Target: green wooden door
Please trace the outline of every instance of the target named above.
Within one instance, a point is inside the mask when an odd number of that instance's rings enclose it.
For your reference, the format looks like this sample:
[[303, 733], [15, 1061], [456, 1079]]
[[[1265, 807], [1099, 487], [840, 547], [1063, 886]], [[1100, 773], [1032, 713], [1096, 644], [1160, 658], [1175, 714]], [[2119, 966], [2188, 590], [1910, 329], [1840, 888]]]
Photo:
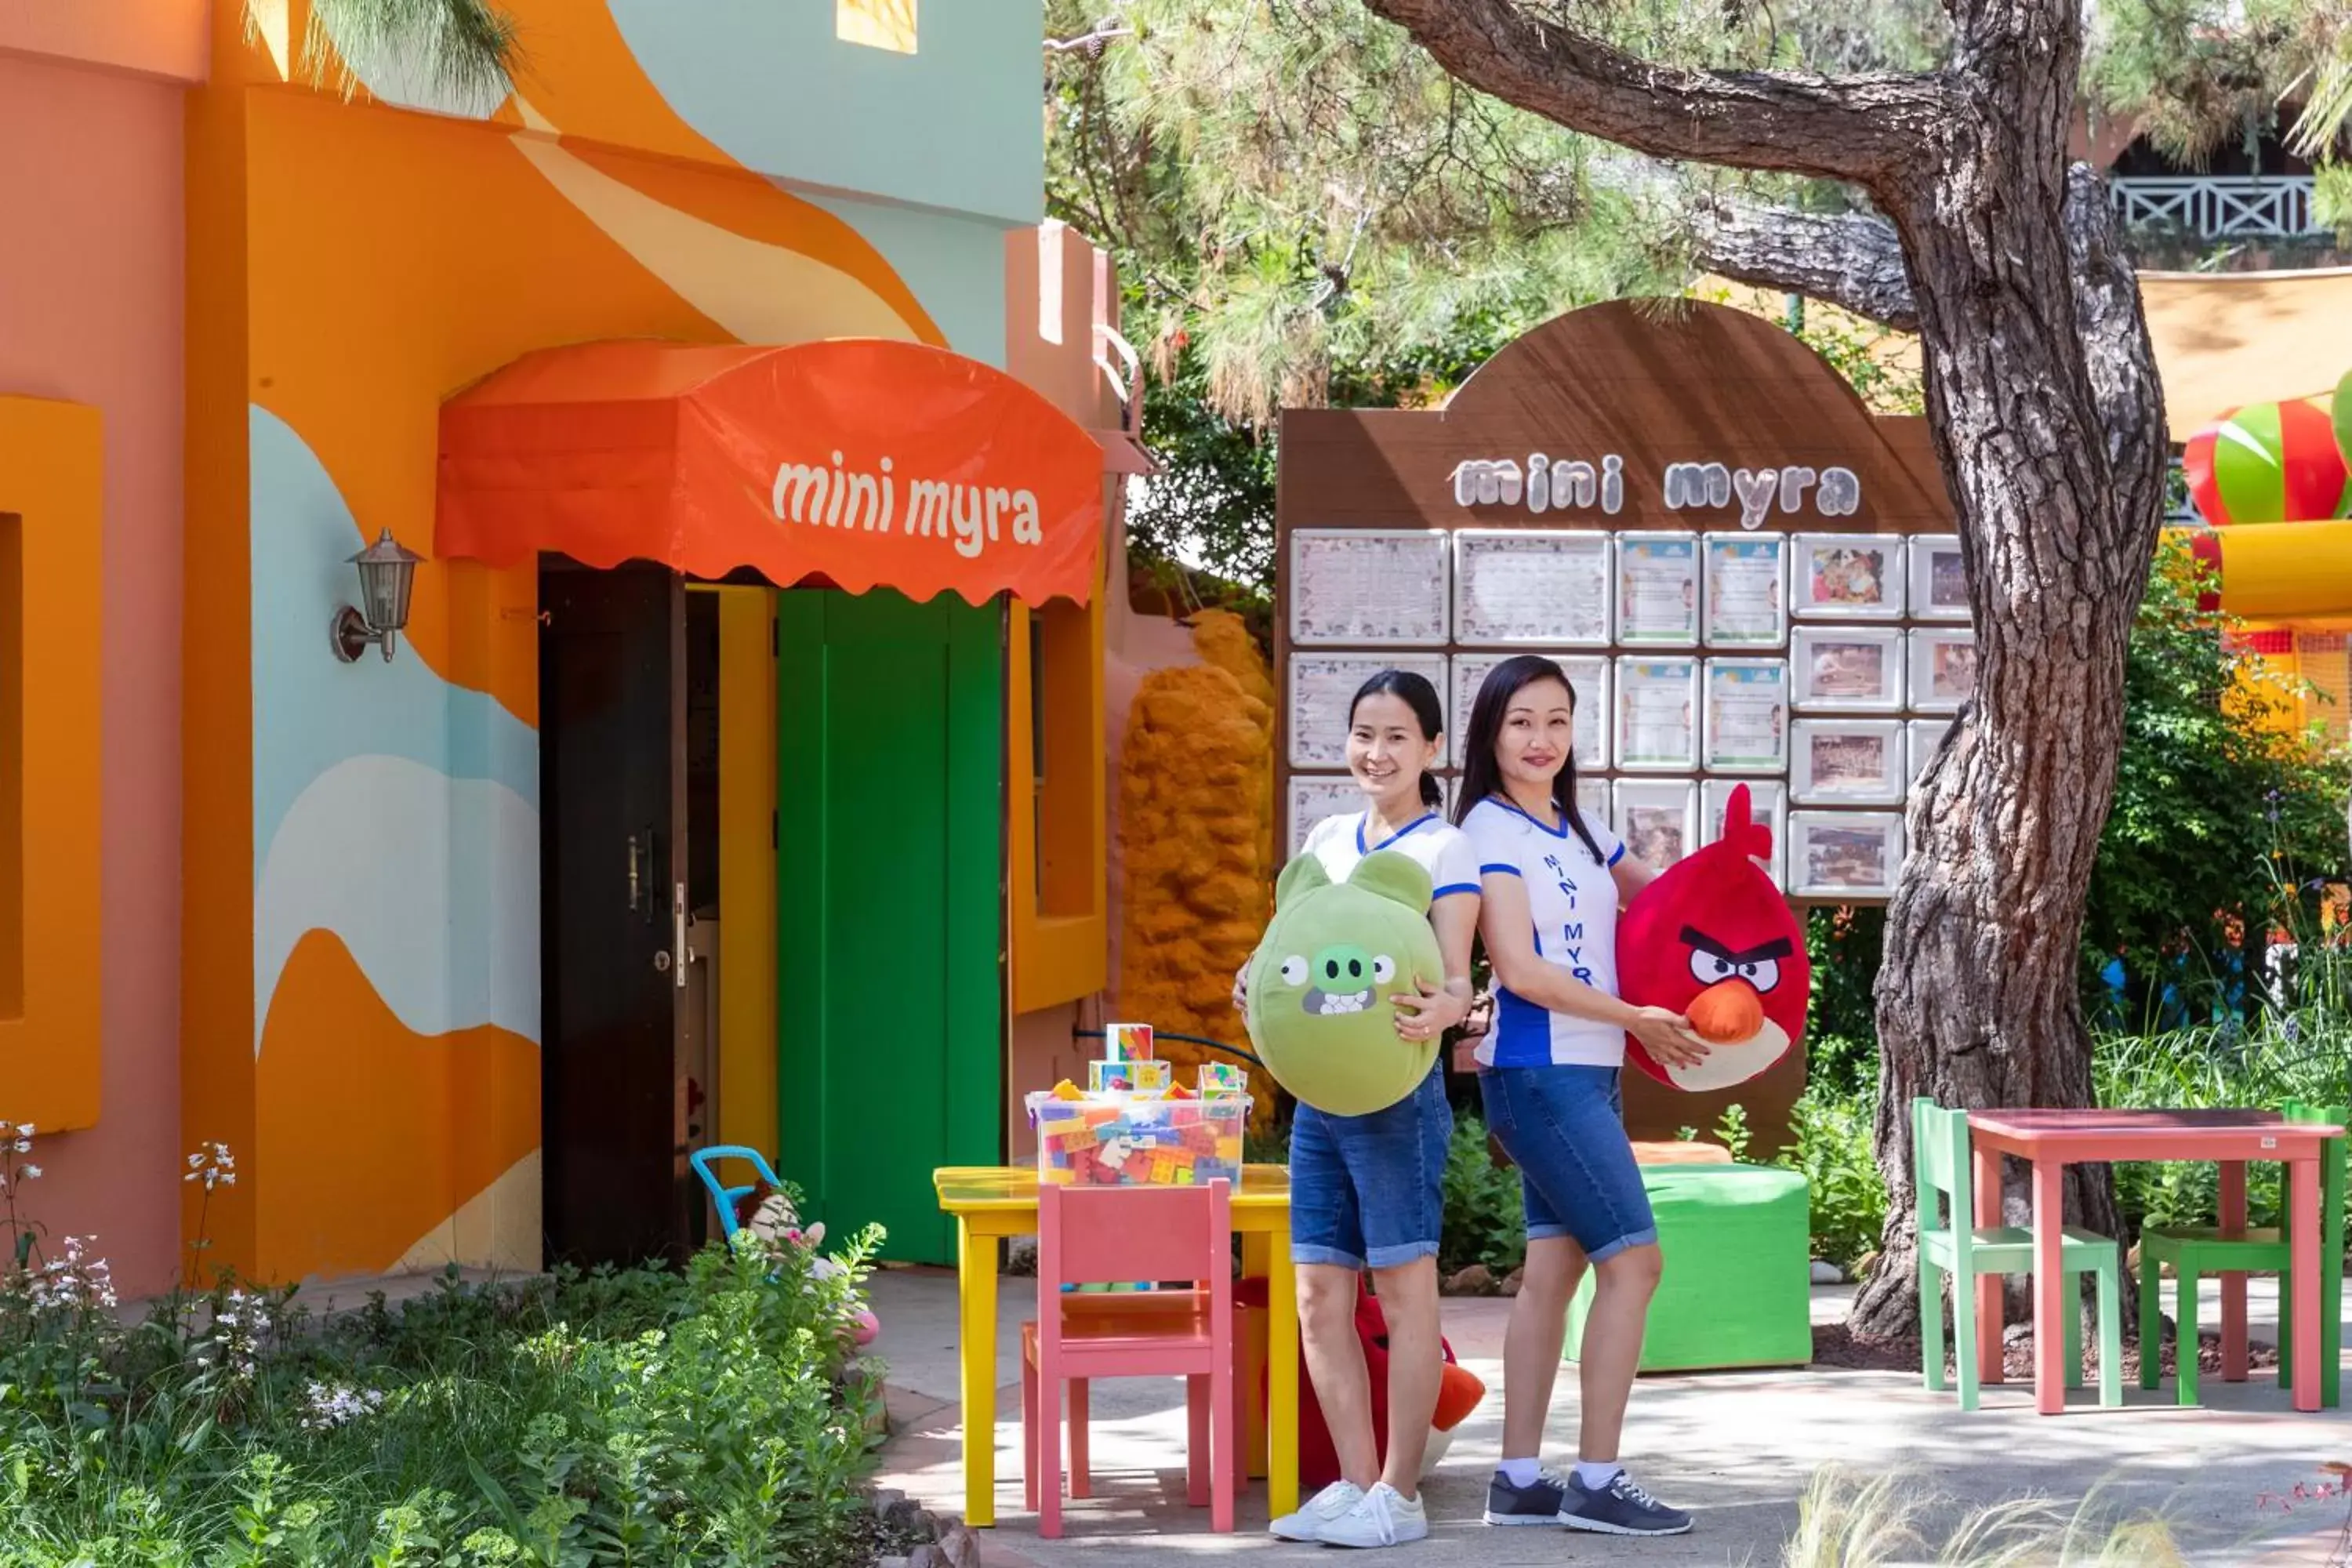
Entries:
[[972, 607], [950, 594], [919, 605], [895, 593], [796, 590], [778, 595], [779, 1173], [805, 1190], [812, 1213], [842, 1240], [868, 1221], [887, 1226], [886, 1256], [908, 1261], [954, 1262], [953, 1226], [938, 1210], [929, 1177], [937, 1165], [996, 1163], [1001, 1157], [1003, 1057], [1002, 636], [999, 606]]

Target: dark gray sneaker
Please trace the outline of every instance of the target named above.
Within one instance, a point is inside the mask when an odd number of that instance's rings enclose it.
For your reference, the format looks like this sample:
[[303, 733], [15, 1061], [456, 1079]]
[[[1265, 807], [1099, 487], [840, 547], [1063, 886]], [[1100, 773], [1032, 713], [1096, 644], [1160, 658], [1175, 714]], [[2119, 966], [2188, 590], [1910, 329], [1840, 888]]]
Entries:
[[1537, 1480], [1525, 1487], [1515, 1486], [1500, 1470], [1495, 1473], [1490, 1482], [1483, 1521], [1492, 1526], [1556, 1526], [1561, 1523], [1566, 1484], [1562, 1478], [1548, 1470], [1540, 1473]]
[[1568, 1478], [1558, 1522], [1576, 1531], [1626, 1536], [1665, 1536], [1687, 1532], [1693, 1526], [1689, 1513], [1660, 1504], [1621, 1471], [1603, 1487], [1590, 1489], [1572, 1476]]

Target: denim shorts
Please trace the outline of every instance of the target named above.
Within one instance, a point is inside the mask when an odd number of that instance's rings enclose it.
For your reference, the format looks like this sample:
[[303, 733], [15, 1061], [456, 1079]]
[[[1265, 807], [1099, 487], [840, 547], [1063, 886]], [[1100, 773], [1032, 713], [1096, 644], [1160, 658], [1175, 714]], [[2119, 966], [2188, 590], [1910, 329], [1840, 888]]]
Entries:
[[1490, 1131], [1519, 1170], [1528, 1239], [1572, 1237], [1592, 1263], [1658, 1239], [1654, 1218], [1623, 1122], [1619, 1068], [1567, 1065], [1482, 1069], [1478, 1081]]
[[1415, 1091], [1387, 1110], [1356, 1117], [1332, 1116], [1302, 1103], [1296, 1110], [1289, 1146], [1292, 1254], [1295, 1262], [1375, 1269], [1393, 1268], [1438, 1254], [1442, 1223], [1443, 1181], [1454, 1116], [1444, 1095], [1442, 1070], [1433, 1068]]

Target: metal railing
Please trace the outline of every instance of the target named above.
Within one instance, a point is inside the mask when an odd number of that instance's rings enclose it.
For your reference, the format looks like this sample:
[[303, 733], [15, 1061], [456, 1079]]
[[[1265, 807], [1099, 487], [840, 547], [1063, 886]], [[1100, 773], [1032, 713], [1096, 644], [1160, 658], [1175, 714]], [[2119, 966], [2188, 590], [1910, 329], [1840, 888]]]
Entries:
[[2314, 179], [2309, 176], [2202, 176], [2116, 177], [2109, 180], [2110, 195], [2126, 227], [2150, 226], [2173, 229], [2210, 239], [2302, 237], [2328, 232], [2314, 216]]

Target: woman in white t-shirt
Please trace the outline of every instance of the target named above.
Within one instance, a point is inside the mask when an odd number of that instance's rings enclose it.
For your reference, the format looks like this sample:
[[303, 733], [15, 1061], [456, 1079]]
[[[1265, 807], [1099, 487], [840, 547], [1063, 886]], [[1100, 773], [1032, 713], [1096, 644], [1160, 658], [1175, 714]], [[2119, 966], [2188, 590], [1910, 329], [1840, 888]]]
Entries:
[[[1623, 1416], [1639, 1361], [1647, 1310], [1663, 1267], [1654, 1222], [1622, 1120], [1619, 1077], [1628, 1031], [1667, 1065], [1695, 1064], [1706, 1052], [1683, 1018], [1663, 1008], [1630, 1006], [1616, 994], [1616, 912], [1654, 877], [1605, 825], [1582, 816], [1576, 805], [1572, 742], [1575, 694], [1559, 664], [1536, 656], [1505, 659], [1484, 680], [1466, 731], [1457, 819], [1477, 853], [1482, 880], [1480, 931], [1496, 983], [1494, 1025], [1478, 1047], [1480, 1092], [1490, 1131], [1520, 1171], [1528, 1239], [1527, 1261], [1506, 1334], [1504, 1457], [1490, 1484], [1486, 1519], [1492, 1525], [1553, 1525], [1611, 1534], [1677, 1534], [1690, 1528], [1689, 1515], [1658, 1503], [1628, 1479], [1617, 1460]], [[1580, 1352], [1580, 1447], [1573, 1476], [1544, 1471], [1539, 1459], [1544, 1425], [1563, 1348], [1567, 1309], [1589, 1263], [1597, 1287]]]
[[[1443, 1178], [1453, 1126], [1441, 1068], [1434, 1066], [1417, 1089], [1389, 1110], [1357, 1117], [1332, 1116], [1302, 1103], [1297, 1108], [1289, 1150], [1292, 1237], [1302, 1340], [1310, 1376], [1343, 1476], [1270, 1529], [1282, 1539], [1358, 1547], [1387, 1546], [1426, 1537], [1428, 1527], [1417, 1488], [1443, 1372], [1436, 1261], [1443, 1209]], [[1443, 961], [1443, 975], [1415, 977], [1417, 995], [1396, 999], [1396, 1030], [1408, 1042], [1435, 1041], [1468, 1011], [1469, 964], [1480, 900], [1477, 864], [1465, 836], [1444, 820], [1433, 767], [1441, 749], [1444, 716], [1433, 685], [1417, 673], [1386, 670], [1368, 680], [1351, 703], [1347, 757], [1366, 808], [1322, 819], [1305, 841], [1335, 881], [1344, 880], [1365, 856], [1380, 849], [1409, 855], [1432, 873], [1431, 915]], [[1372, 1428], [1367, 1366], [1354, 1324], [1358, 1279], [1370, 1268], [1389, 1331], [1388, 1450], [1382, 1465]]]

